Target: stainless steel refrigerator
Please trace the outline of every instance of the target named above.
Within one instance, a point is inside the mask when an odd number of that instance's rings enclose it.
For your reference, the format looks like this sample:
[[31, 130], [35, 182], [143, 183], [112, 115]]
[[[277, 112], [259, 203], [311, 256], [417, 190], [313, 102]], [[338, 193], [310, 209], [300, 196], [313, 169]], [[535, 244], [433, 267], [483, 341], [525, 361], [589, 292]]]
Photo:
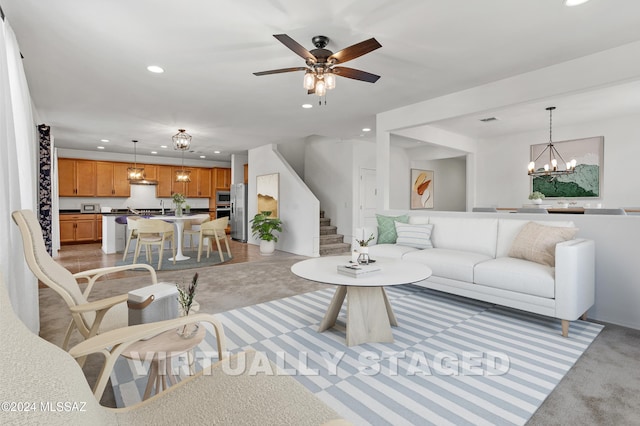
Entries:
[[230, 189], [231, 207], [231, 214], [230, 218], [231, 234], [231, 238], [237, 241], [246, 242], [248, 237], [247, 199], [247, 194], [248, 188], [244, 183], [232, 184]]

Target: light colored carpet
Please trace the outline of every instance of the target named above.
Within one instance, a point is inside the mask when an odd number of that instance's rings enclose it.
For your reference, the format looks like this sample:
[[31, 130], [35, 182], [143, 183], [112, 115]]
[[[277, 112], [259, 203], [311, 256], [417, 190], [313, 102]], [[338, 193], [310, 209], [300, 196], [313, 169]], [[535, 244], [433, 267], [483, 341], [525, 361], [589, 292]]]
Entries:
[[[524, 424], [538, 408], [602, 329], [601, 325], [580, 321], [572, 323], [570, 339], [560, 336], [560, 325], [557, 320], [525, 313], [409, 285], [388, 288], [387, 292], [400, 325], [393, 329], [395, 343], [376, 343], [345, 347], [345, 307], [341, 311], [336, 328], [320, 333], [316, 331], [335, 290], [327, 289], [233, 310], [218, 315], [225, 327], [228, 349], [233, 352], [254, 349], [287, 372], [342, 416], [357, 425], [472, 424]], [[140, 401], [147, 381], [144, 365], [120, 359], [111, 377], [118, 406], [130, 406]], [[210, 337], [194, 351], [199, 369], [217, 360], [214, 337]], [[186, 356], [174, 364], [175, 371], [186, 374]]]
[[[605, 328], [529, 421], [530, 425], [604, 424], [627, 425], [637, 424], [640, 406], [640, 331], [607, 323]], [[257, 262], [197, 269], [204, 276], [212, 277], [212, 283], [207, 293], [211, 294], [203, 305], [203, 311], [216, 313], [316, 290], [332, 287], [306, 281], [292, 274], [289, 269], [292, 264], [305, 258], [298, 256], [286, 256], [266, 258]], [[41, 337], [60, 345], [70, 318], [68, 310], [58, 295], [46, 288], [40, 291]], [[123, 293], [147, 284], [140, 273], [133, 273], [130, 278], [126, 278], [96, 283], [93, 299]], [[94, 383], [101, 366], [101, 356], [89, 357], [84, 369], [90, 384]], [[159, 271], [159, 280], [183, 280], [187, 283], [195, 270], [191, 270], [186, 273], [175, 271]], [[115, 400], [110, 386], [101, 402], [105, 406], [115, 406]]]

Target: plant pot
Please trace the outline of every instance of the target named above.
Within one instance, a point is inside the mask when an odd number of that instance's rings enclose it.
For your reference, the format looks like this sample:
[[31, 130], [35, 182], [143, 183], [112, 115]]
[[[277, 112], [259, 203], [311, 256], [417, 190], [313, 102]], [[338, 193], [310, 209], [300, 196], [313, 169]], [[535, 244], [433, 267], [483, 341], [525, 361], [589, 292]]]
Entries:
[[276, 242], [272, 241], [261, 240], [260, 243], [260, 254], [266, 256], [271, 255], [274, 253], [275, 249], [275, 243]]
[[542, 199], [538, 199], [540, 198], [536, 199], [532, 199], [531, 202], [534, 204], [540, 204], [542, 203]]

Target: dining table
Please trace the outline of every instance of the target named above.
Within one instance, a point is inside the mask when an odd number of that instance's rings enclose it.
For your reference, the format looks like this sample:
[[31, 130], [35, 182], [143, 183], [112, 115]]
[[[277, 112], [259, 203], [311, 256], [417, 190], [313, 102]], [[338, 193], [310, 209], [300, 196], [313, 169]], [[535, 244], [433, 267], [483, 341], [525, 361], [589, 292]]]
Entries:
[[[184, 222], [187, 220], [195, 220], [200, 222], [210, 216], [207, 214], [196, 214], [192, 215], [185, 215], [175, 216], [177, 215], [153, 216], [149, 219], [163, 220], [173, 222], [176, 228], [177, 234], [177, 248], [175, 258], [175, 261], [182, 261], [190, 259], [190, 257], [183, 254], [182, 249], [183, 232], [184, 228]], [[174, 258], [170, 258], [167, 260], [173, 261]]]

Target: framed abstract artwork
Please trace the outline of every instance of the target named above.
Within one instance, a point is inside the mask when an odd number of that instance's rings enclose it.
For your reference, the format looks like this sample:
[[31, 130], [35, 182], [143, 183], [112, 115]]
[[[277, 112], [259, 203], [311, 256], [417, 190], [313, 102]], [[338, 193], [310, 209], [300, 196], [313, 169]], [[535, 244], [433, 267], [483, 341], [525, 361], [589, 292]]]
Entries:
[[[556, 176], [539, 176], [531, 178], [531, 192], [537, 191], [543, 193], [546, 198], [598, 198], [602, 196], [604, 141], [604, 137], [593, 137], [589, 138], [572, 140], [552, 143], [566, 162], [575, 159], [577, 164], [574, 173]], [[531, 160], [535, 159], [549, 144], [541, 144], [531, 145]]]
[[279, 218], [279, 173], [274, 173], [272, 174], [257, 176], [257, 208], [258, 212], [271, 211], [271, 218]]
[[434, 172], [430, 170], [411, 169], [410, 208], [413, 209], [432, 209], [434, 206]]

